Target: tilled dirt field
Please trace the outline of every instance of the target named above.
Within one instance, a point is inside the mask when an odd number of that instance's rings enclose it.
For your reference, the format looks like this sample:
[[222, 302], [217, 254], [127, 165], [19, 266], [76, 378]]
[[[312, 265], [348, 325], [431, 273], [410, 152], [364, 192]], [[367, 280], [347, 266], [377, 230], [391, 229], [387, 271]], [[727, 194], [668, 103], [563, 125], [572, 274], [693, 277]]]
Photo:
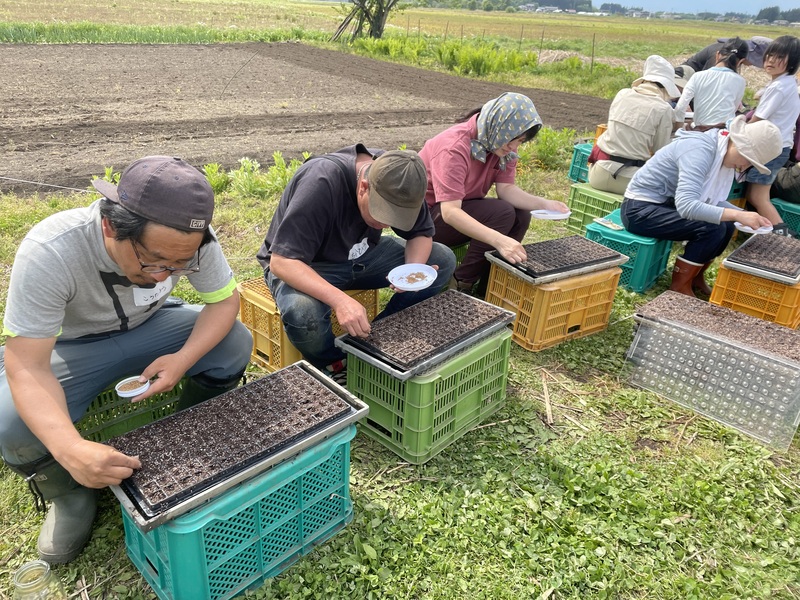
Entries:
[[107, 165], [119, 171], [136, 158], [152, 154], [178, 155], [198, 166], [215, 161], [230, 169], [243, 157], [256, 158], [264, 167], [271, 164], [274, 151], [293, 159], [305, 151], [318, 154], [360, 141], [371, 147], [419, 149], [425, 140], [452, 124], [457, 117], [505, 91], [519, 91], [531, 97], [548, 127], [592, 130], [606, 119], [609, 101], [578, 95], [506, 86], [397, 65], [294, 43], [221, 45], [0, 45], [0, 191], [54, 191], [51, 185], [85, 188], [93, 175], [101, 175]]

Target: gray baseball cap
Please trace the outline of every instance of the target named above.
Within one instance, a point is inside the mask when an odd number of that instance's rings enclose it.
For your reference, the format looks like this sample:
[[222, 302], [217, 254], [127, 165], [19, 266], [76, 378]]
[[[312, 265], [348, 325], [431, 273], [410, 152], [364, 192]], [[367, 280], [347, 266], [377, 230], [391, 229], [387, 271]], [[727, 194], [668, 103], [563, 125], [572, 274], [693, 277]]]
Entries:
[[151, 221], [182, 231], [203, 231], [210, 225], [214, 209], [214, 193], [204, 174], [194, 167], [178, 157], [150, 156], [135, 161], [122, 173], [118, 185], [99, 179], [92, 180], [92, 184], [103, 196], [136, 214]]

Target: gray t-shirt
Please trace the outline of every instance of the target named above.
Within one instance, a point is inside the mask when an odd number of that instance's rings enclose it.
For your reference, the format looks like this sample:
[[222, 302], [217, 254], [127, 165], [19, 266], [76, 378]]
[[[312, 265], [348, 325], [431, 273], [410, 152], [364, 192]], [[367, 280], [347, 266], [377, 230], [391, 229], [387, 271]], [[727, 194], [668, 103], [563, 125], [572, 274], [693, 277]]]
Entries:
[[[108, 254], [104, 245], [98, 201], [88, 207], [69, 210], [54, 214], [34, 226], [21, 243], [13, 264], [4, 319], [4, 334], [34, 338], [47, 338], [59, 335], [61, 339], [75, 339], [87, 335], [130, 330], [142, 324], [159, 309], [180, 277], [174, 275], [151, 289], [132, 284]], [[202, 246], [200, 253], [200, 271], [189, 276], [189, 280], [205, 303], [218, 302], [230, 296], [235, 288], [235, 279], [217, 241]]]

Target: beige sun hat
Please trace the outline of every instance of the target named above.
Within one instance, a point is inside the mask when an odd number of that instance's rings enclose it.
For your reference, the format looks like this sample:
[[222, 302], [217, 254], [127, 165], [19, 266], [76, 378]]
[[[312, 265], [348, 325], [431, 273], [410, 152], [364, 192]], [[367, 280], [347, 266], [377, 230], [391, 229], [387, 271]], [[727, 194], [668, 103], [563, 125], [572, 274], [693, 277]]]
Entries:
[[779, 128], [769, 121], [762, 120], [751, 123], [746, 122], [744, 115], [740, 115], [731, 121], [729, 128], [729, 136], [739, 152], [746, 159], [761, 173], [767, 175], [772, 171], [764, 165], [779, 156], [783, 148], [782, 137]]
[[643, 75], [632, 83], [632, 87], [635, 87], [646, 81], [655, 82], [661, 84], [665, 89], [671, 98], [678, 98], [681, 94], [674, 81], [675, 75], [675, 71], [672, 65], [663, 57], [656, 55], [652, 55], [647, 58], [645, 62]]

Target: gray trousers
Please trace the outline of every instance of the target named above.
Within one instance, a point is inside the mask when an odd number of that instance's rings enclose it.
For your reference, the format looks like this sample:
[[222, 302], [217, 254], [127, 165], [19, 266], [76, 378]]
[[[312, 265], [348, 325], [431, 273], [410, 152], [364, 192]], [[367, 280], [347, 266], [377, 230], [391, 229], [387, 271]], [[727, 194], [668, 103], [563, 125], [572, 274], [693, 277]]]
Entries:
[[[181, 305], [159, 309], [148, 321], [132, 330], [76, 340], [57, 341], [51, 357], [51, 368], [64, 389], [70, 415], [73, 422], [79, 421], [98, 394], [123, 377], [137, 375], [156, 358], [176, 352], [184, 345], [197, 319], [201, 306]], [[9, 464], [22, 464], [36, 460], [48, 452], [20, 418], [13, 401], [7, 381], [4, 360], [4, 347], [0, 347], [0, 453]], [[192, 367], [187, 374], [191, 376], [201, 374], [214, 380], [226, 381], [238, 376], [246, 368], [252, 349], [252, 340], [249, 330], [237, 320], [228, 335]]]

